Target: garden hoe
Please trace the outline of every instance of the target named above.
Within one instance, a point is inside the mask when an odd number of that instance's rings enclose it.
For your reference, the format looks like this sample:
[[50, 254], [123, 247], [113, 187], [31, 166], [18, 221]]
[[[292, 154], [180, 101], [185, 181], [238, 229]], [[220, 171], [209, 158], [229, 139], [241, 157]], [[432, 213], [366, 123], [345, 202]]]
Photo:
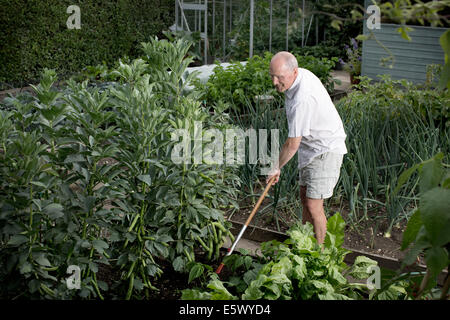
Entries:
[[[272, 177], [269, 181], [262, 194], [258, 200], [250, 215], [247, 219], [245, 223], [232, 245], [228, 250], [227, 254], [225, 255], [227, 256], [231, 255], [235, 248], [235, 247], [244, 233], [246, 229], [250, 223], [253, 217], [257, 211], [263, 200], [268, 192], [274, 181], [275, 177]], [[219, 275], [224, 265], [223, 261], [218, 267], [216, 271], [215, 272]]]

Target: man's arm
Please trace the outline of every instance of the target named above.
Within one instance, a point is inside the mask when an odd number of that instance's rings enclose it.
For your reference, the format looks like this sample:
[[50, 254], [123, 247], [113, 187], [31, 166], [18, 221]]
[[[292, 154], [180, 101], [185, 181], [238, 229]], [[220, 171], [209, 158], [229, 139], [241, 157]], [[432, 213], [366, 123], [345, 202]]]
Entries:
[[279, 157], [279, 161], [277, 166], [276, 167], [277, 169], [281, 169], [296, 153], [297, 152], [301, 142], [302, 137], [297, 137], [293, 138], [287, 138], [287, 139], [283, 146]]
[[271, 176], [276, 176], [275, 179], [274, 183], [277, 183], [279, 179], [280, 173], [281, 168], [296, 154], [300, 145], [302, 137], [295, 137], [293, 138], [288, 138], [282, 147], [278, 162], [275, 166], [274, 171], [270, 173], [266, 181], [268, 181], [273, 177]]

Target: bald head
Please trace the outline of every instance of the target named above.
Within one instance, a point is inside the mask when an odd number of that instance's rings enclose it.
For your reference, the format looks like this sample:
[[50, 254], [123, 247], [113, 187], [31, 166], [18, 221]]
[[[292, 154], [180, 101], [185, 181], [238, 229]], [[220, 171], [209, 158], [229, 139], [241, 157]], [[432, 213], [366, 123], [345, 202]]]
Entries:
[[271, 60], [271, 64], [275, 64], [283, 66], [292, 71], [293, 70], [298, 68], [298, 64], [297, 60], [295, 56], [289, 52], [285, 51], [282, 51], [277, 53], [273, 56]]
[[298, 64], [297, 60], [294, 55], [290, 53], [285, 51], [281, 51], [274, 55], [271, 60], [270, 67], [270, 73], [273, 84], [278, 92], [283, 92], [287, 90], [291, 87], [297, 76], [298, 72]]

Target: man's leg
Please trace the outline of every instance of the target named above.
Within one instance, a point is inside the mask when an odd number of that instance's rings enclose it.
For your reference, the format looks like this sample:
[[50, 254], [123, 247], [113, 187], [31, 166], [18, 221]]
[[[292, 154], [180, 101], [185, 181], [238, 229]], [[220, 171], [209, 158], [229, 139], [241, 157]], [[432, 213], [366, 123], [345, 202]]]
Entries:
[[302, 205], [302, 223], [310, 222], [314, 226], [314, 230], [317, 240], [319, 244], [323, 243], [326, 233], [326, 227], [327, 221], [324, 210], [323, 205], [323, 199], [312, 199], [306, 197], [307, 186], [300, 186], [300, 194]]
[[327, 220], [325, 214], [323, 205], [324, 201], [323, 200], [331, 197], [333, 193], [333, 190], [338, 180], [342, 163], [343, 155], [330, 153], [325, 153], [313, 159], [313, 161], [301, 170], [301, 180], [306, 186], [301, 188], [301, 198], [304, 212], [307, 213], [303, 222], [310, 221], [313, 225], [316, 238], [319, 244], [323, 244], [326, 234], [326, 228]]
[[302, 207], [302, 223], [305, 224], [307, 223], [305, 222], [311, 222], [309, 223], [313, 224], [313, 219], [312, 221], [311, 215], [308, 208], [306, 204], [307, 202], [306, 193], [307, 187], [305, 186], [300, 186], [300, 196]]
[[323, 203], [323, 199], [313, 199], [306, 197], [306, 201], [304, 207], [306, 207], [310, 216], [314, 228], [315, 236], [319, 244], [323, 243], [326, 235], [327, 225], [327, 221], [324, 210]]

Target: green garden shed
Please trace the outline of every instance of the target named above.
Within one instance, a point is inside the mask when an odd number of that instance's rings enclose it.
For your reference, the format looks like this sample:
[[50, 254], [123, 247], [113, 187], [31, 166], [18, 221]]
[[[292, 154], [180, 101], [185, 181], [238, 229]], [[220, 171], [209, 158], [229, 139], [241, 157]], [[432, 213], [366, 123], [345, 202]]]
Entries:
[[[376, 39], [372, 37], [368, 40], [363, 41], [361, 75], [376, 79], [378, 75], [389, 74], [395, 80], [402, 79], [406, 79], [415, 83], [422, 83], [426, 81], [426, 71], [427, 65], [434, 64], [444, 64], [444, 53], [439, 41], [440, 36], [448, 29], [444, 28], [423, 26], [409, 26], [414, 30], [409, 33], [412, 41], [404, 40], [398, 30], [401, 25], [388, 23], [381, 23], [379, 29], [375, 29], [369, 30], [365, 19], [364, 22], [363, 31], [365, 35], [374, 35]], [[389, 61], [383, 65], [381, 59], [389, 57], [389, 53], [376, 41], [378, 41], [390, 51], [394, 57], [394, 59], [391, 69]], [[371, 3], [369, 0], [364, 1], [366, 10]]]

